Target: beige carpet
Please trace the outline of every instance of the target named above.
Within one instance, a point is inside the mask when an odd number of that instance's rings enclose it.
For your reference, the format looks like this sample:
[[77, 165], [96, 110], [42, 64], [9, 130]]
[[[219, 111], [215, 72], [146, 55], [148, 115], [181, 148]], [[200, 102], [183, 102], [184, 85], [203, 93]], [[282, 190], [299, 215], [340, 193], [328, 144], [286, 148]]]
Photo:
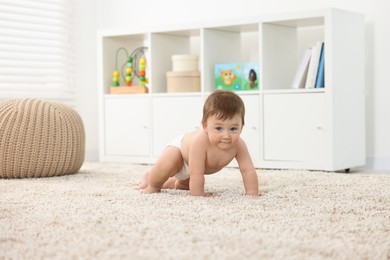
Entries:
[[301, 171], [273, 171], [259, 170], [262, 197], [255, 198], [242, 196], [243, 188], [240, 175], [236, 169], [227, 169], [206, 178], [206, 190], [223, 194], [215, 198], [192, 197], [185, 191], [165, 191], [159, 194], [143, 195], [134, 188], [150, 165], [140, 165], [97, 163], [85, 163], [78, 174], [40, 179], [0, 179], [0, 259], [295, 259], [390, 259], [390, 174], [356, 173], [347, 174]]

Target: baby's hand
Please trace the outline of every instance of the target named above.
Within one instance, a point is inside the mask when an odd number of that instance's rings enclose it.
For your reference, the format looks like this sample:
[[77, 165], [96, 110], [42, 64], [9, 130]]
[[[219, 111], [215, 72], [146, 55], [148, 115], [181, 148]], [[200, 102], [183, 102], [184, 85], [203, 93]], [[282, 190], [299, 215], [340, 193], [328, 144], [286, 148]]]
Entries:
[[261, 195], [257, 193], [255, 193], [251, 194], [247, 193], [246, 192], [245, 196], [257, 197]]

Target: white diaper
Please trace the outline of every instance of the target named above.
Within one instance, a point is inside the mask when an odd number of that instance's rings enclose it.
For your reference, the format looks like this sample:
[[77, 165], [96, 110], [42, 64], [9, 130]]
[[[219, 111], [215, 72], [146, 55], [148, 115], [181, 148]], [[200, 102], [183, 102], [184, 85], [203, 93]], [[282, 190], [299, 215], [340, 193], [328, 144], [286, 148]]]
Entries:
[[[189, 178], [190, 176], [188, 168], [188, 164], [183, 160], [183, 166], [181, 170], [175, 175], [176, 178], [180, 180], [185, 180]], [[181, 152], [181, 145], [184, 135], [182, 135], [169, 142], [167, 146], [170, 146], [178, 148]]]

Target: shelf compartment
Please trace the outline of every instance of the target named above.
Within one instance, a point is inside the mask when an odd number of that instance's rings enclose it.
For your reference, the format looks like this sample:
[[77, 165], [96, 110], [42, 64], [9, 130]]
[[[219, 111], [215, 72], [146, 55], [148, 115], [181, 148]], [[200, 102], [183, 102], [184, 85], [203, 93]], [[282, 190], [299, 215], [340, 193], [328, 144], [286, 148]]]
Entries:
[[[325, 16], [321, 16], [297, 18], [285, 17], [284, 20], [275, 20], [265, 21], [262, 25], [262, 53], [261, 58], [264, 65], [261, 68], [263, 90], [284, 89], [290, 89], [297, 68], [300, 60], [306, 48], [314, 46], [317, 41], [325, 41]], [[278, 18], [283, 19], [283, 17]]]
[[215, 64], [237, 63], [248, 62], [254, 62], [259, 63], [259, 23], [249, 23], [247, 24], [242, 24], [231, 26], [208, 27], [203, 29], [203, 40], [202, 44], [203, 50], [203, 80], [202, 85], [205, 91], [211, 91], [215, 88], [214, 75]]
[[167, 93], [167, 80], [166, 76], [167, 72], [172, 71], [172, 55], [185, 54], [198, 55], [200, 64], [200, 29], [189, 29], [187, 30], [182, 30], [162, 32], [157, 32], [151, 33], [151, 46], [150, 51], [152, 59], [150, 66], [151, 74], [150, 83], [152, 87], [150, 92], [157, 93]]
[[[120, 84], [125, 84], [123, 76], [125, 72], [120, 70], [122, 66], [126, 61], [127, 57], [125, 51], [119, 51], [117, 56], [116, 54], [119, 48], [125, 48], [129, 55], [136, 49], [140, 47], [148, 47], [148, 34], [135, 34], [131, 35], [125, 35], [121, 36], [113, 35], [106, 35], [101, 37], [101, 49], [102, 59], [101, 63], [103, 68], [102, 69], [103, 73], [101, 73], [103, 88], [103, 93], [110, 93], [110, 88], [112, 85], [113, 72], [116, 70], [120, 71]], [[139, 81], [137, 77], [133, 77], [133, 85], [138, 85]], [[146, 62], [150, 61], [146, 51]], [[146, 71], [146, 75], [148, 78], [148, 71]], [[115, 57], [118, 56], [118, 59]]]

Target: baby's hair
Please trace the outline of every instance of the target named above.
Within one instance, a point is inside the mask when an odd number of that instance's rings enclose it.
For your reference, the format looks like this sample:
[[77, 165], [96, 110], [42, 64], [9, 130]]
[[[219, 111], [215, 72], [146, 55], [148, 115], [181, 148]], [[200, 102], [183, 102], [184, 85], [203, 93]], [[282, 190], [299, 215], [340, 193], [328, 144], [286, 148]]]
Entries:
[[215, 90], [212, 94], [208, 96], [203, 107], [203, 114], [202, 123], [205, 123], [210, 116], [215, 116], [219, 119], [225, 120], [233, 118], [236, 114], [240, 115], [242, 121], [242, 125], [244, 125], [245, 112], [245, 108], [244, 104], [242, 100], [238, 95], [231, 91], [223, 90]]

